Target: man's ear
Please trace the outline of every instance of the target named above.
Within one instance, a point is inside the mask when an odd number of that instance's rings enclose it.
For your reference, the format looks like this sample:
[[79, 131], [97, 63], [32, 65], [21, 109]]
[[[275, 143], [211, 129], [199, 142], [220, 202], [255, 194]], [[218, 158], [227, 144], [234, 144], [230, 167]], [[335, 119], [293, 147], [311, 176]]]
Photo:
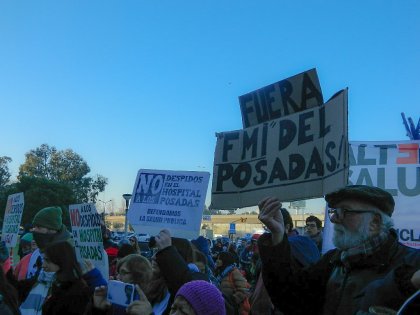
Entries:
[[381, 228], [382, 223], [382, 219], [380, 215], [381, 214], [375, 213], [373, 216], [369, 226], [371, 232], [379, 232]]

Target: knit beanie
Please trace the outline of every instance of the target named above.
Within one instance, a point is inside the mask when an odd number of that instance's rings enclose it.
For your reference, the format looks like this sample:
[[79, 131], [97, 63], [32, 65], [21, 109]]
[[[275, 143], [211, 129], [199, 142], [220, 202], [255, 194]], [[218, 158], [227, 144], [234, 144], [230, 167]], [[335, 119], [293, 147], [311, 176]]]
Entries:
[[202, 236], [199, 236], [198, 238], [191, 241], [191, 243], [195, 245], [197, 248], [197, 249], [206, 254], [210, 253], [209, 252], [209, 244], [207, 240], [207, 239]]
[[32, 223], [34, 227], [35, 226], [44, 227], [50, 229], [58, 231], [60, 231], [62, 227], [62, 211], [60, 207], [48, 207], [40, 210], [35, 216]]
[[21, 241], [22, 241], [26, 242], [31, 243], [33, 239], [33, 235], [30, 231], [29, 233], [24, 234], [21, 239]]
[[176, 296], [181, 296], [187, 300], [187, 301], [195, 311], [196, 315], [225, 315], [226, 313], [224, 299], [221, 293], [217, 287], [210, 283], [202, 280], [197, 280], [185, 283], [177, 292]]

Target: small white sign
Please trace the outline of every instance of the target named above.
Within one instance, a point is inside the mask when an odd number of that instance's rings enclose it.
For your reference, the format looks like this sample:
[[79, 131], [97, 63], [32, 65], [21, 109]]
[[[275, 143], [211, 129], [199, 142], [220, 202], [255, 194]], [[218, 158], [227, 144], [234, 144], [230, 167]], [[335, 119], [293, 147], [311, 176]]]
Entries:
[[189, 239], [198, 237], [210, 174], [206, 172], [178, 171], [162, 170], [147, 170], [143, 169], [138, 172], [132, 196], [127, 218], [137, 233], [147, 233], [151, 235], [156, 235], [161, 230], [165, 228], [170, 230], [172, 236], [187, 238]]
[[106, 280], [109, 276], [104, 274], [108, 267], [106, 266], [107, 260], [105, 256], [106, 252], [104, 251], [101, 227], [102, 218], [97, 212], [95, 205], [92, 203], [87, 203], [85, 204], [69, 205], [69, 211], [73, 237], [75, 244], [76, 255], [78, 260], [82, 261], [86, 259], [91, 261], [101, 272]]
[[22, 215], [24, 207], [24, 196], [23, 192], [14, 194], [8, 196], [3, 223], [2, 232], [2, 240], [5, 241], [7, 247], [12, 248], [16, 246]]

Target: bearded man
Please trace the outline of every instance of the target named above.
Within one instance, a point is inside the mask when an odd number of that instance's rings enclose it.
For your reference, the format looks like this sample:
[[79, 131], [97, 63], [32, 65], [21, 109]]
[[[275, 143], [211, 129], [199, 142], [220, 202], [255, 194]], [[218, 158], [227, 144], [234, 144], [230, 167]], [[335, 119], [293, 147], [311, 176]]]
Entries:
[[[360, 185], [350, 185], [324, 196], [329, 206], [328, 213], [331, 221], [334, 225], [333, 243], [337, 248], [328, 252], [314, 265], [304, 268], [298, 268], [292, 262], [290, 245], [285, 230], [283, 218], [280, 210], [281, 204], [277, 198], [266, 198], [259, 203], [260, 212], [259, 219], [272, 232], [262, 235], [258, 242], [261, 257], [264, 283], [274, 305], [285, 314], [368, 314], [379, 306], [398, 310], [405, 301], [420, 288], [419, 280], [420, 272], [420, 251], [406, 247], [398, 242], [391, 217], [395, 205], [393, 197], [387, 192], [379, 188]], [[418, 304], [412, 304], [413, 312], [419, 308]]]

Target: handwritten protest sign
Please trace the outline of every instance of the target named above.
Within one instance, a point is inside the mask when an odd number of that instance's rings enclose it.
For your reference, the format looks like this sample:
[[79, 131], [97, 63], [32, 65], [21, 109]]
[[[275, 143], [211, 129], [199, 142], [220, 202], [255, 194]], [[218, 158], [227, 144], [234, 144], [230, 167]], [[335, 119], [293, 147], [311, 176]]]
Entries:
[[264, 122], [282, 117], [311, 108], [319, 106], [324, 103], [321, 89], [316, 69], [311, 70], [298, 74], [294, 76], [269, 85], [241, 96], [239, 97], [239, 101], [242, 115], [243, 127], [246, 128], [257, 125]]
[[17, 242], [19, 229], [20, 227], [22, 215], [24, 207], [24, 196], [23, 192], [14, 194], [8, 196], [3, 223], [2, 230], [2, 240], [5, 241], [7, 247], [11, 248], [15, 247]]
[[159, 170], [139, 170], [134, 187], [128, 214], [128, 220], [137, 233], [147, 233], [155, 236], [161, 229], [166, 228], [170, 230], [173, 236], [188, 238], [198, 238], [204, 204], [209, 180], [209, 172], [203, 172], [179, 171]]
[[[76, 254], [79, 261], [83, 261], [85, 259], [90, 260], [101, 272], [104, 275], [107, 263], [106, 254], [104, 250], [101, 228], [101, 224], [102, 218], [97, 212], [95, 205], [90, 203], [83, 204], [69, 205], [70, 220], [72, 228], [72, 232], [75, 245]], [[105, 275], [106, 279], [108, 279], [108, 275]]]
[[[407, 246], [416, 248], [420, 248], [420, 210], [418, 206], [420, 203], [420, 141], [409, 141], [375, 142], [368, 141], [366, 142], [351, 142], [349, 152], [350, 171], [349, 172], [349, 184], [375, 186], [384, 189], [393, 195], [395, 202], [395, 209], [392, 217], [399, 237], [399, 241]], [[324, 251], [334, 248], [332, 241], [332, 225], [327, 222], [324, 228]]]
[[211, 208], [218, 209], [231, 209], [254, 206], [262, 199], [267, 196], [276, 196], [282, 201], [291, 201], [310, 198], [319, 197], [344, 185], [347, 181], [348, 170], [347, 151], [347, 90], [342, 90], [325, 104], [319, 107], [313, 108], [249, 128], [237, 131], [220, 133], [217, 140], [214, 163]]

